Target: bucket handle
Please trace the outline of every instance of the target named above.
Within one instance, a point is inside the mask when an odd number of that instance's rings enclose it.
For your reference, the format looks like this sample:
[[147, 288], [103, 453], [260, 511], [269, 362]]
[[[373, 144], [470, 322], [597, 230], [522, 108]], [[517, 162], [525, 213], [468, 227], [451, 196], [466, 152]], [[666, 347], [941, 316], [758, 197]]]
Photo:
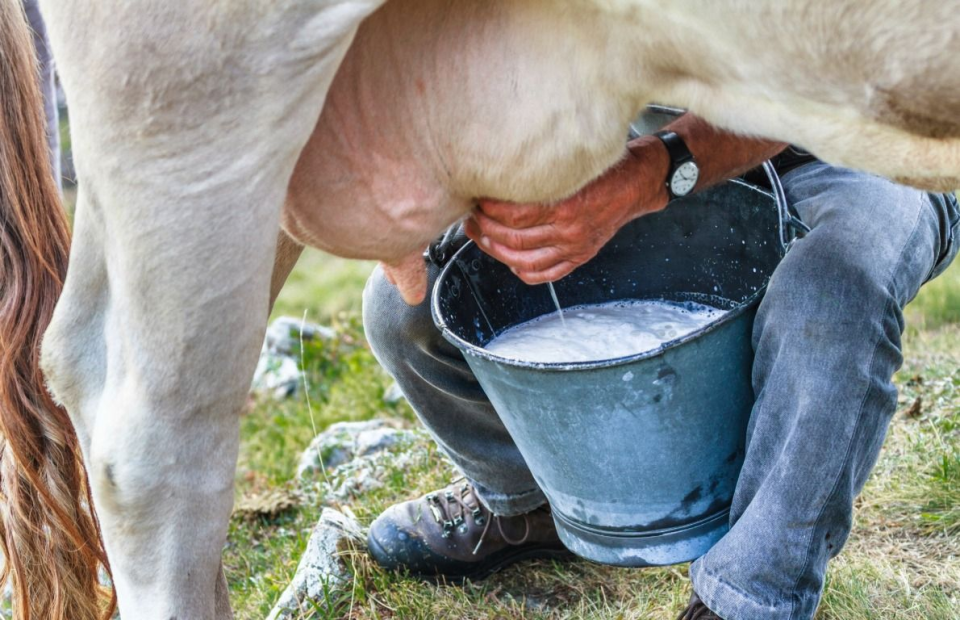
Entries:
[[464, 246], [469, 240], [466, 235], [463, 229], [463, 219], [448, 228], [443, 235], [430, 244], [424, 252], [423, 257], [427, 263], [431, 263], [437, 267], [442, 269], [458, 250]]
[[780, 242], [785, 252], [789, 250], [793, 242], [809, 233], [811, 229], [794, 214], [789, 205], [779, 176], [772, 162], [768, 160], [761, 165], [769, 181], [778, 210]]

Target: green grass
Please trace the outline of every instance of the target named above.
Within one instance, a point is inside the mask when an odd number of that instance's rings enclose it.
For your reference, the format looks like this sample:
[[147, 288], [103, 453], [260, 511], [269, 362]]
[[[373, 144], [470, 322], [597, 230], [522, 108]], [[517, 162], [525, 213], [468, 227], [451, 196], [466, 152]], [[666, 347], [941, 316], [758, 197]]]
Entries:
[[921, 504], [921, 518], [934, 530], [941, 530], [950, 535], [960, 534], [960, 504], [958, 500], [960, 496], [960, 453], [952, 446], [940, 455], [940, 460], [936, 462], [926, 476], [924, 488], [926, 493], [921, 494], [924, 500]]
[[906, 315], [908, 322], [916, 329], [933, 329], [946, 325], [960, 322], [960, 265], [954, 264], [944, 273], [924, 286], [917, 297], [906, 309]]
[[355, 319], [335, 324], [341, 336], [332, 342], [306, 342], [305, 362], [309, 370], [308, 379], [310, 407], [303, 397], [278, 402], [268, 398], [254, 401], [248, 414], [244, 416], [241, 428], [245, 439], [241, 448], [241, 458], [245, 471], [274, 483], [283, 483], [295, 468], [299, 455], [313, 437], [313, 428], [321, 430], [334, 422], [367, 420], [380, 415], [412, 418], [405, 405], [388, 406], [383, 403], [383, 395], [391, 380], [379, 366], [363, 340]]
[[[252, 401], [241, 423], [242, 442], [237, 477], [237, 497], [254, 496], [275, 488], [291, 489], [299, 457], [314, 436], [313, 428], [322, 429], [337, 421], [370, 419], [374, 417], [387, 417], [408, 425], [413, 416], [405, 402], [390, 406], [383, 403], [383, 392], [390, 382], [389, 377], [381, 370], [362, 337], [355, 314], [340, 322], [333, 323], [341, 336], [332, 341], [307, 343], [304, 357], [309, 373], [309, 407], [305, 397], [278, 402], [267, 398]], [[320, 514], [319, 500], [312, 497], [298, 509], [272, 520], [250, 521], [236, 517], [232, 520], [225, 560], [231, 579], [232, 596], [240, 618], [262, 618], [291, 577], [309, 536], [310, 529]]]
[[[817, 620], [958, 620], [960, 605], [960, 320], [960, 267], [954, 267], [923, 290], [906, 312], [909, 328], [905, 338], [905, 365], [896, 378], [901, 389], [900, 406], [876, 469], [859, 501], [854, 529], [844, 553], [832, 563]], [[341, 618], [539, 618], [672, 619], [690, 595], [685, 566], [640, 570], [619, 569], [578, 561], [563, 564], [536, 562], [511, 568], [484, 581], [459, 586], [433, 585], [383, 572], [359, 549], [346, 549], [343, 557], [356, 577], [348, 590], [331, 589], [327, 601], [303, 617], [310, 620]], [[299, 454], [313, 436], [313, 424], [319, 429], [339, 420], [384, 417], [404, 426], [415, 427], [408, 406], [384, 406], [381, 396], [389, 381], [365, 346], [356, 313], [369, 264], [359, 266], [311, 252], [300, 262], [273, 313], [300, 317], [307, 308], [311, 319], [333, 320], [343, 334], [339, 340], [307, 350], [313, 420], [303, 397], [284, 402], [256, 401], [242, 422], [243, 442], [237, 480], [238, 497], [255, 495], [269, 489], [291, 487]], [[273, 519], [233, 520], [225, 560], [238, 619], [262, 619], [292, 576], [325, 496], [323, 481], [317, 479], [301, 507]], [[384, 462], [383, 487], [351, 497], [346, 504], [366, 525], [388, 506], [446, 484], [452, 477], [450, 466], [430, 441], [420, 440], [406, 463]], [[923, 402], [919, 416], [908, 418], [903, 414], [919, 396]]]
[[60, 111], [58, 130], [60, 141], [60, 148], [63, 153], [70, 153], [72, 150], [72, 140], [70, 132], [69, 118], [68, 113], [64, 110]]
[[301, 318], [306, 309], [310, 321], [327, 322], [342, 312], [359, 313], [362, 288], [375, 263], [367, 261], [356, 261], [338, 258], [308, 247], [301, 256], [296, 268], [291, 274], [273, 310], [273, 317], [285, 315]]

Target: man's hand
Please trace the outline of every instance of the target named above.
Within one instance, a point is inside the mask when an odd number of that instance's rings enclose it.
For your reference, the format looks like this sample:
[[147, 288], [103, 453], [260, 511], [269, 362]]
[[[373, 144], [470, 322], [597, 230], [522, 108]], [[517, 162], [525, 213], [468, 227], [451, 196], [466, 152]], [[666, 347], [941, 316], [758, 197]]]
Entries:
[[669, 164], [665, 149], [658, 139], [647, 137], [632, 143], [624, 159], [572, 197], [554, 205], [520, 204], [482, 200], [465, 227], [467, 234], [487, 253], [509, 266], [527, 284], [536, 284], [558, 280], [593, 258], [624, 224], [642, 215], [660, 210], [666, 206], [668, 199], [664, 181]]

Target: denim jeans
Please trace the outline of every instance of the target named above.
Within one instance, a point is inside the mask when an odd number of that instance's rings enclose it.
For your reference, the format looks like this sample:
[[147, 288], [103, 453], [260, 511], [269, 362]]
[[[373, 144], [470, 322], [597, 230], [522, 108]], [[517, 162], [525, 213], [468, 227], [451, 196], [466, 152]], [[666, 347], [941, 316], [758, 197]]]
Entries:
[[[756, 356], [752, 377], [757, 398], [750, 421], [746, 457], [733, 500], [730, 532], [690, 568], [694, 588], [707, 605], [726, 620], [811, 619], [820, 599], [827, 562], [842, 549], [851, 528], [853, 502], [874, 466], [897, 402], [892, 376], [901, 363], [902, 309], [916, 294], [923, 283], [943, 271], [960, 248], [960, 217], [955, 197], [924, 193], [869, 175], [814, 162], [791, 171], [782, 179], [788, 200], [812, 231], [794, 245], [774, 273], [756, 319], [753, 340]], [[458, 350], [444, 340], [432, 324], [428, 303], [408, 308], [378, 270], [371, 277], [364, 293], [364, 325], [376, 356], [393, 376], [434, 439], [475, 486], [482, 501], [497, 514], [512, 515], [526, 512], [546, 501], [521, 456]]]

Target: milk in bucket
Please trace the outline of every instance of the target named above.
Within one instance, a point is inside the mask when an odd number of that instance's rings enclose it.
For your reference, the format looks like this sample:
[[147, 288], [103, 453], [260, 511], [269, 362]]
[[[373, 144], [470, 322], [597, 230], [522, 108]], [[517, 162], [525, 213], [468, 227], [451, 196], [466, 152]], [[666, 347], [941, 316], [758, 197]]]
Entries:
[[619, 358], [656, 349], [665, 344], [694, 332], [723, 316], [726, 311], [695, 302], [676, 302], [661, 300], [631, 300], [576, 306], [563, 309], [562, 314], [550, 313], [508, 329], [485, 346], [487, 350], [501, 357], [538, 363], [581, 362]]

